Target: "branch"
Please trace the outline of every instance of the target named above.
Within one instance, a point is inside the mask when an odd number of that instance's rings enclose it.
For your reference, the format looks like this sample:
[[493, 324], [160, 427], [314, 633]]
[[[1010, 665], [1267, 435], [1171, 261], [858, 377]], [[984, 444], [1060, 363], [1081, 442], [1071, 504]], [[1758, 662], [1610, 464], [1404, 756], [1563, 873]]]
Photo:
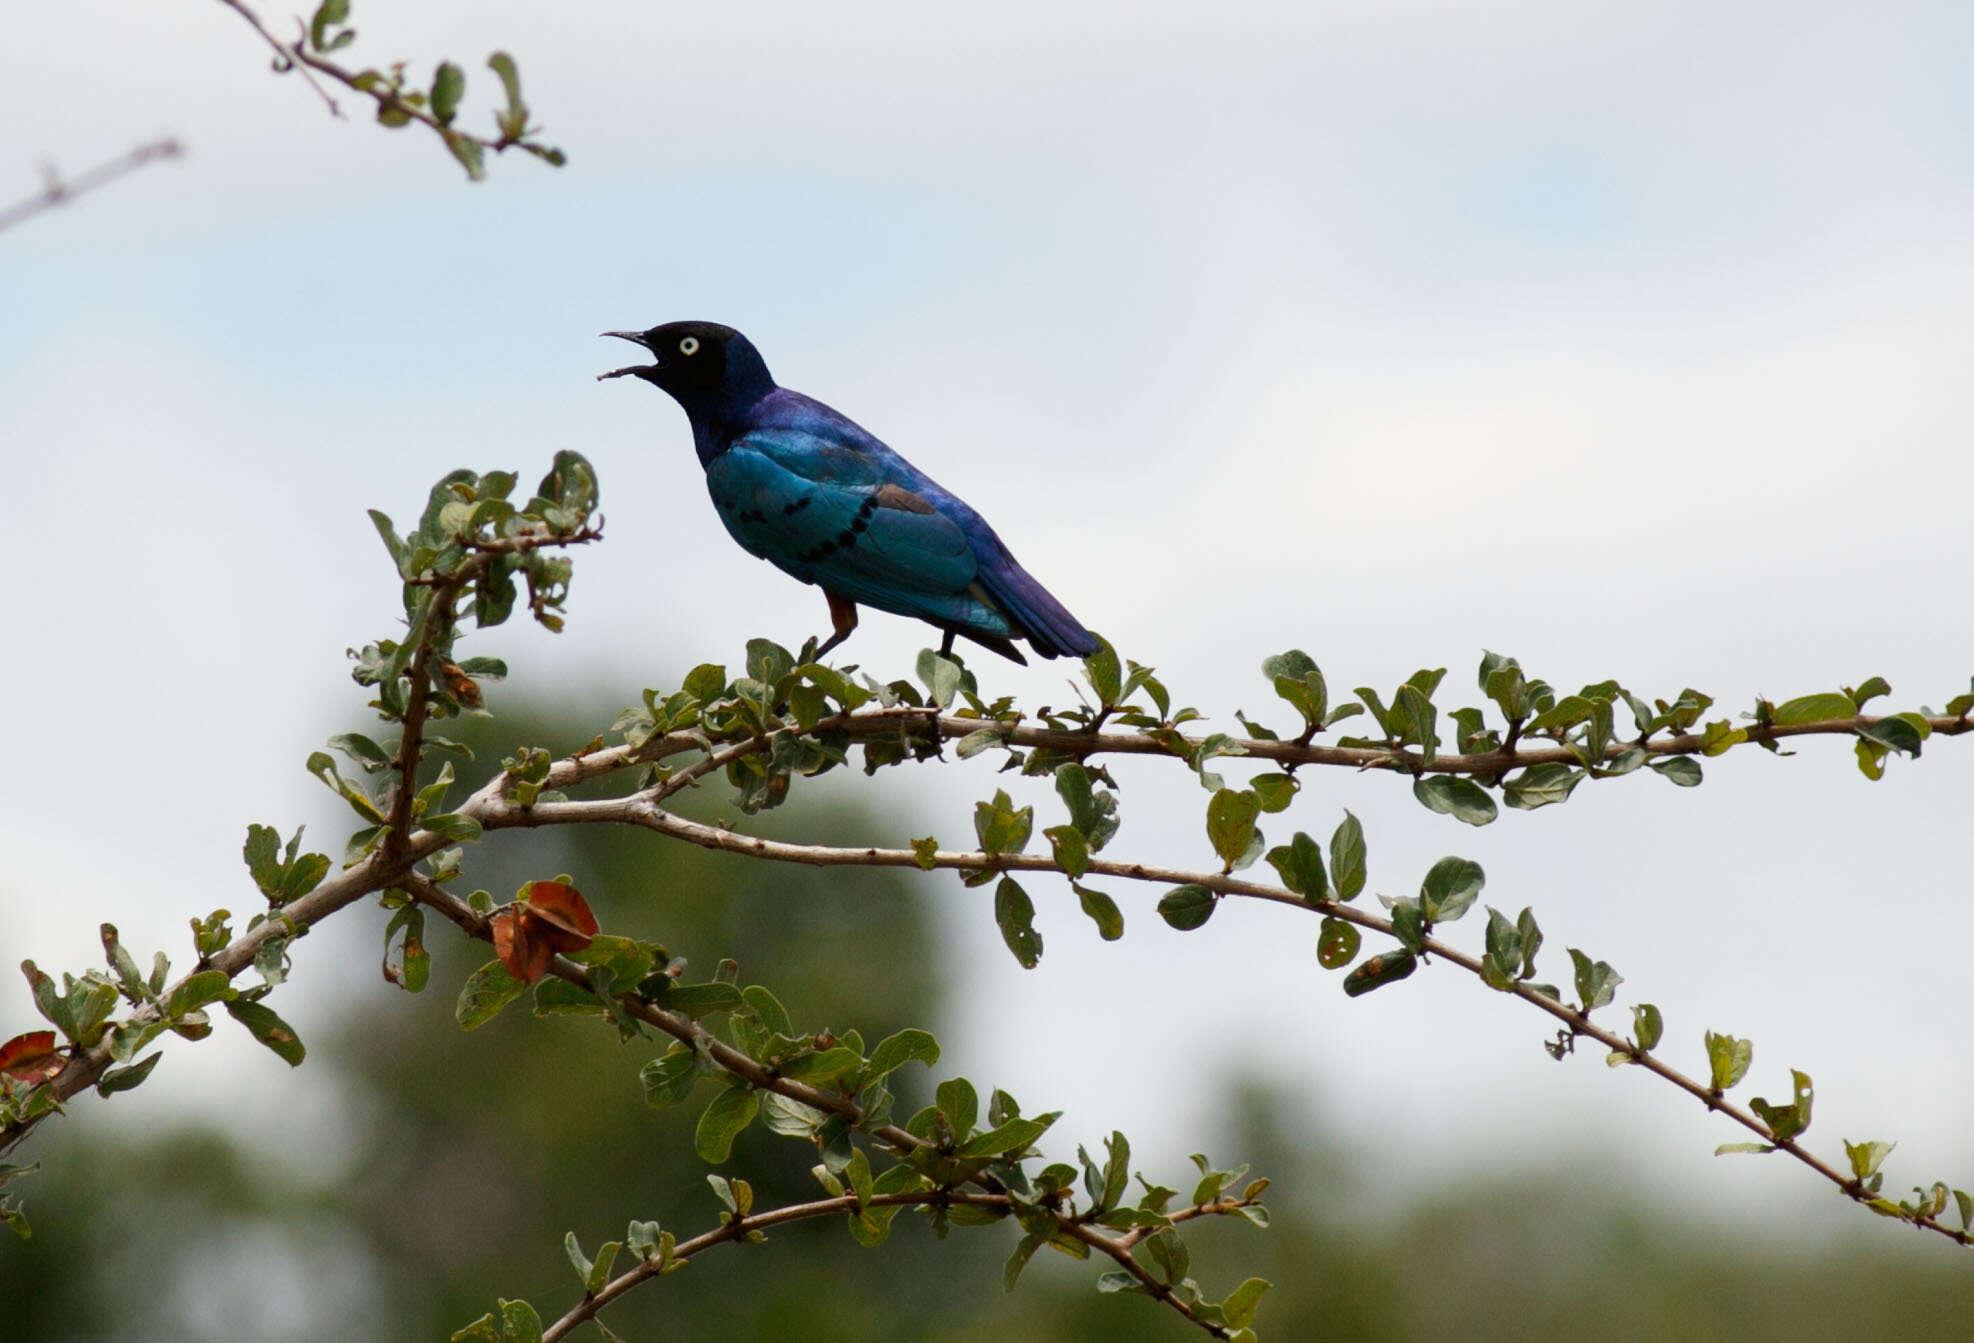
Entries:
[[242, 17], [276, 53], [275, 72], [297, 71], [338, 119], [344, 116], [338, 102], [315, 76], [320, 75], [374, 101], [379, 122], [394, 129], [416, 121], [438, 135], [473, 180], [484, 178], [483, 154], [518, 147], [558, 168], [567, 161], [563, 151], [532, 141], [528, 109], [520, 98], [518, 69], [507, 53], [495, 53], [487, 62], [503, 82], [507, 106], [495, 114], [499, 135], [487, 139], [455, 128], [452, 122], [464, 84], [464, 72], [449, 62], [441, 63], [430, 95], [404, 91], [402, 62], [390, 67], [387, 74], [374, 69], [352, 71], [322, 54], [346, 44], [355, 34], [342, 26], [348, 7], [343, 5], [342, 17], [325, 22], [319, 13], [314, 30], [297, 20], [301, 33], [290, 43], [275, 36], [243, 0], [219, 0]]
[[[895, 1125], [867, 1126], [863, 1110], [849, 1097], [784, 1077], [723, 1041], [693, 1019], [661, 1009], [628, 992], [611, 994], [628, 1014], [697, 1050], [729, 1075], [812, 1108], [843, 1116], [852, 1126], [881, 1141], [899, 1155], [937, 1146]], [[1196, 1311], [1136, 1260], [1132, 1250], [1152, 1228], [1141, 1228], [1110, 1236], [1057, 1206], [1047, 1208], [1060, 1231], [1115, 1261], [1143, 1285], [1147, 1293], [1215, 1337], [1228, 1337], [1222, 1327], [1200, 1319]], [[786, 1207], [760, 1216], [734, 1217], [724, 1226], [677, 1247], [676, 1260], [767, 1226], [862, 1207], [855, 1195]], [[492, 942], [491, 920], [422, 874], [406, 873], [400, 888], [476, 939]], [[646, 1261], [587, 1298], [544, 1333], [544, 1343], [560, 1338], [624, 1292], [663, 1271], [659, 1261]], [[948, 1188], [914, 1193], [872, 1196], [867, 1203], [882, 1205], [917, 1203], [968, 1203], [1011, 1208], [1015, 1202], [990, 1175], [972, 1179], [984, 1192], [974, 1195]], [[1231, 1214], [1258, 1203], [1257, 1196], [1219, 1199], [1170, 1214], [1175, 1224], [1203, 1216]], [[595, 993], [586, 968], [557, 955], [549, 965], [549, 973]]]
[[[677, 1245], [668, 1260], [644, 1259], [638, 1266], [613, 1279], [543, 1330], [541, 1343], [556, 1343], [630, 1290], [669, 1271], [669, 1266], [721, 1245], [745, 1239], [747, 1233], [802, 1220], [857, 1212], [867, 1206], [943, 1206], [966, 1205], [1011, 1210], [1015, 1203], [1008, 1195], [950, 1190], [931, 1190], [873, 1195], [861, 1201], [853, 1194], [784, 1206], [759, 1214], [730, 1216], [724, 1225]], [[1106, 1236], [1078, 1226], [1073, 1231], [1083, 1243], [1117, 1261], [1154, 1292], [1170, 1296], [1170, 1289], [1149, 1276], [1129, 1251], [1149, 1233], [1148, 1227], [1117, 1236]], [[1229, 1198], [1175, 1212], [1170, 1219], [1175, 1223], [1210, 1215], [1227, 1215], [1251, 1204], [1253, 1200]], [[1216, 1326], [1201, 1324], [1211, 1334], [1224, 1338], [1225, 1332]], [[1176, 1300], [1173, 1304], [1191, 1319], [1192, 1311]]]
[[397, 777], [381, 849], [387, 864], [392, 864], [407, 851], [419, 770], [422, 760], [423, 732], [430, 704], [432, 663], [435, 649], [446, 644], [456, 617], [456, 603], [462, 591], [487, 565], [480, 555], [472, 555], [430, 591], [421, 628], [413, 632], [419, 643], [407, 673], [408, 688], [399, 746], [390, 767]]
[[[646, 793], [623, 798], [538, 804], [526, 809], [497, 804], [479, 817], [488, 829], [611, 822], [636, 825], [705, 848], [767, 860], [819, 866], [942, 868], [960, 871], [1044, 871], [1069, 876], [1051, 856], [939, 850], [926, 857], [913, 850], [797, 844], [748, 836], [680, 817], [656, 805]], [[1793, 1157], [1858, 1203], [1871, 1204], [1874, 1197], [1857, 1178], [1840, 1172], [1790, 1138], [1779, 1138], [1753, 1113], [1662, 1061], [1657, 1055], [1594, 1023], [1588, 1015], [1517, 981], [1507, 991], [1564, 1024], [1571, 1035], [1588, 1037], [1635, 1062], [1751, 1132], [1764, 1143]], [[1168, 886], [1194, 884], [1223, 895], [1256, 899], [1303, 909], [1396, 938], [1393, 921], [1332, 899], [1307, 899], [1284, 888], [1239, 879], [1230, 875], [1092, 858], [1087, 873]], [[1424, 936], [1421, 949], [1483, 979], [1482, 960], [1436, 938]], [[1914, 1215], [1907, 1220], [1963, 1245], [1974, 1244], [1974, 1234], [1953, 1229], [1933, 1216]]]
[[298, 54], [300, 42], [292, 49], [273, 34], [241, 0], [219, 0], [222, 4], [235, 11], [252, 26], [276, 53], [275, 69], [277, 73], [296, 71], [323, 101], [332, 116], [343, 119], [344, 114], [334, 98], [315, 78]]
[[139, 146], [115, 159], [88, 170], [69, 180], [61, 179], [51, 166], [45, 169], [46, 185], [41, 192], [0, 210], [0, 232], [15, 226], [39, 214], [68, 202], [154, 161], [181, 157], [184, 151], [177, 139], [167, 138]]
[[[819, 721], [811, 732], [840, 732], [857, 739], [917, 728], [934, 729], [943, 740], [960, 740], [987, 729], [995, 732], [1007, 746], [1047, 750], [1079, 759], [1102, 755], [1132, 755], [1183, 758], [1200, 747], [1204, 739], [1174, 735], [1171, 742], [1136, 733], [1068, 731], [952, 714], [931, 707], [901, 706], [845, 712]], [[1541, 764], [1582, 765], [1578, 753], [1565, 746], [1510, 746], [1480, 754], [1437, 753], [1430, 761], [1418, 752], [1396, 747], [1323, 746], [1282, 740], [1229, 737], [1230, 754], [1288, 766], [1318, 766], [1424, 774], [1494, 776]], [[643, 743], [603, 749], [555, 762], [545, 787], [560, 789], [692, 751], [708, 751], [708, 738], [701, 732], [676, 732], [653, 737]], [[1760, 744], [1801, 736], [1849, 736], [1886, 720], [1876, 715], [1791, 724], [1751, 724], [1742, 729], [1747, 744]], [[776, 737], [801, 731], [793, 724], [719, 747], [713, 756], [672, 777], [680, 787], [742, 757], [768, 749]], [[1701, 734], [1687, 733], [1645, 742], [1613, 742], [1601, 756], [1607, 763], [1636, 748], [1654, 757], [1695, 756], [1719, 747]], [[1953, 737], [1974, 732], [1974, 717], [1939, 715], [1926, 719], [1933, 734]], [[678, 791], [668, 779], [661, 797]]]
[[[194, 972], [217, 970], [233, 979], [253, 965], [256, 952], [269, 940], [297, 936], [319, 921], [391, 883], [382, 855], [375, 855], [323, 881], [309, 893], [281, 907], [273, 917], [245, 933], [195, 967]], [[47, 1084], [56, 1101], [66, 1101], [97, 1082], [112, 1063], [110, 1037], [106, 1034], [95, 1046], [75, 1052], [61, 1073]], [[0, 1156], [10, 1153], [49, 1112], [45, 1112], [0, 1132]], [[159, 1009], [147, 1004], [133, 1011], [132, 1021], [147, 1022], [161, 1020]], [[190, 978], [190, 973], [172, 984], [160, 997], [166, 1000]]]
[[[269, 940], [298, 937], [314, 924], [368, 895], [405, 882], [415, 864], [446, 846], [446, 837], [427, 830], [412, 831], [409, 818], [422, 751], [422, 729], [430, 704], [432, 658], [450, 629], [455, 599], [495, 556], [594, 540], [598, 532], [587, 526], [563, 536], [547, 531], [531, 532], [479, 546], [437, 584], [421, 628], [411, 633], [418, 640], [409, 671], [403, 737], [392, 767], [400, 775], [383, 842], [372, 853], [278, 908], [271, 917], [201, 961], [158, 996], [165, 1002], [196, 973], [218, 970], [232, 980], [254, 965], [255, 955]], [[46, 1084], [55, 1102], [64, 1102], [97, 1083], [114, 1061], [108, 1032], [92, 1046], [74, 1052], [60, 1074]], [[0, 1157], [11, 1152], [52, 1110], [0, 1129]], [[163, 1019], [159, 1008], [146, 1002], [134, 1010], [129, 1021], [143, 1024]], [[479, 796], [496, 798], [506, 776], [498, 774]]]
[[631, 1289], [669, 1270], [670, 1266], [718, 1246], [744, 1239], [747, 1233], [802, 1220], [860, 1211], [864, 1206], [969, 1205], [1008, 1210], [1014, 1205], [1009, 1195], [948, 1190], [929, 1190], [891, 1194], [876, 1194], [861, 1202], [854, 1194], [779, 1207], [759, 1214], [729, 1215], [726, 1224], [677, 1245], [669, 1260], [646, 1259], [577, 1304], [543, 1331], [541, 1343], [556, 1343]]

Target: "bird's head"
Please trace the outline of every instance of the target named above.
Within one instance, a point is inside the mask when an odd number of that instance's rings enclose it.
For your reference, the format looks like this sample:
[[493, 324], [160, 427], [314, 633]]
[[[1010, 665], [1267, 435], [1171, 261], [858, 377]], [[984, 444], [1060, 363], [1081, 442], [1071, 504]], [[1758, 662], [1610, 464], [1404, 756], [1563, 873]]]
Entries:
[[599, 375], [599, 380], [631, 375], [669, 392], [690, 414], [732, 412], [741, 409], [775, 387], [760, 355], [742, 333], [721, 324], [701, 321], [678, 321], [640, 331], [610, 331], [601, 334], [627, 340], [650, 352], [654, 363], [627, 366]]

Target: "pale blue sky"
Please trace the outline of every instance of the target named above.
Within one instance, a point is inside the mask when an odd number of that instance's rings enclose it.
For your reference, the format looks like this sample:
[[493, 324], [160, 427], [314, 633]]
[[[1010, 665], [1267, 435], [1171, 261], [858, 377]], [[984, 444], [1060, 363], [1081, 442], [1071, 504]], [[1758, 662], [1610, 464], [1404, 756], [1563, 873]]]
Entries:
[[[75, 1], [15, 15], [0, 63], [0, 199], [32, 191], [44, 155], [74, 170], [168, 130], [191, 152], [0, 238], [0, 447], [14, 491], [9, 625], [32, 654], [0, 663], [14, 767], [0, 783], [0, 951], [79, 967], [107, 916], [135, 943], [181, 938], [187, 913], [246, 901], [237, 848], [248, 820], [334, 822], [299, 762], [361, 710], [341, 652], [379, 633], [394, 596], [362, 508], [406, 512], [453, 465], [539, 470], [556, 447], [580, 447], [601, 470], [610, 541], [580, 558], [570, 632], [490, 637], [524, 681], [586, 685], [611, 703], [765, 632], [793, 643], [822, 625], [822, 601], [734, 548], [714, 522], [676, 409], [644, 387], [590, 381], [617, 358], [593, 333], [695, 315], [748, 330], [783, 380], [843, 408], [979, 507], [1069, 606], [1207, 710], [1262, 712], [1261, 656], [1300, 644], [1342, 685], [1390, 686], [1419, 666], [1448, 666], [1463, 703], [1484, 646], [1564, 685], [1613, 676], [1654, 695], [1697, 684], [1733, 708], [1884, 674], [1902, 705], [1943, 703], [1974, 672], [1966, 486], [1974, 316], [1974, 15], [1963, 5], [1711, 5], [998, 6], [955, 21], [920, 6], [708, 6], [359, 3], [357, 56], [464, 60], [480, 117], [484, 51], [510, 47], [566, 171], [509, 158], [471, 188], [427, 138], [332, 121], [221, 7]], [[1962, 971], [1892, 990], [1906, 968], [1974, 936], [1966, 879], [1974, 747], [1942, 741], [1874, 788], [1827, 742], [1786, 760], [1734, 755], [1696, 792], [1634, 778], [1477, 832], [1422, 812], [1395, 781], [1315, 779], [1291, 822], [1325, 835], [1346, 803], [1367, 821], [1376, 888], [1403, 893], [1446, 851], [1483, 861], [1492, 903], [1537, 906], [1554, 947], [1588, 946], [1666, 1010], [1675, 1060], [1697, 1069], [1702, 1027], [1756, 1036], [1755, 1095], [1804, 1067], [1819, 1081], [1816, 1139], [1900, 1138], [1894, 1179], [1968, 1178]], [[1049, 952], [1031, 976], [998, 949], [987, 906], [935, 882], [965, 1013], [952, 1059], [1069, 1111], [1078, 1136], [1121, 1127], [1179, 1147], [1212, 1118], [1154, 1093], [1096, 1042], [1146, 1011], [1121, 986], [1168, 981], [1192, 1043], [1265, 1060], [1355, 1132], [1412, 1147], [1419, 1177], [1485, 1159], [1534, 1164], [1594, 1133], [1676, 1199], [1843, 1211], [1801, 1172], [1707, 1155], [1737, 1134], [1645, 1080], [1540, 1056], [1541, 1022], [1448, 972], [1351, 1004], [1313, 961], [1314, 921], [1236, 908], [1183, 940], [1131, 899], [1132, 935], [1103, 947], [1058, 891], [1037, 892]], [[144, 1092], [69, 1122], [228, 1105], [258, 1055], [179, 1047]], [[1197, 789], [1132, 770], [1122, 844], [1153, 858], [1205, 863]], [[957, 838], [989, 772], [979, 765], [944, 785], [880, 784], [926, 830]], [[1056, 1059], [1019, 1056], [1037, 977], [1090, 1033], [1059, 1029]], [[869, 666], [904, 669], [923, 631], [873, 615], [850, 650]], [[98, 797], [102, 752], [134, 739], [154, 744], [160, 767]], [[304, 1073], [269, 1103], [334, 1108], [337, 1080]], [[1064, 693], [1046, 665], [992, 680], [1036, 703]]]

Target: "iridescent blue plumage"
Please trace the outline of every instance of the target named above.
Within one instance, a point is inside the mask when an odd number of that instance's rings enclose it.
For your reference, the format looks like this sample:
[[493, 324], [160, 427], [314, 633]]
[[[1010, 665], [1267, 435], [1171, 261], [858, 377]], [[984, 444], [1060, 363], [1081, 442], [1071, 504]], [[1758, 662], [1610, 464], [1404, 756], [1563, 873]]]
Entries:
[[744, 548], [800, 580], [821, 586], [829, 599], [835, 634], [822, 648], [838, 643], [855, 627], [857, 603], [921, 619], [958, 634], [1022, 662], [1011, 640], [1025, 638], [1040, 656], [1088, 655], [1098, 641], [1018, 563], [982, 517], [857, 424], [815, 400], [775, 385], [758, 353], [742, 334], [717, 324], [680, 321], [639, 333], [611, 332], [648, 348], [659, 362], [603, 375], [638, 377], [668, 391], [687, 412], [711, 497], [726, 528]]

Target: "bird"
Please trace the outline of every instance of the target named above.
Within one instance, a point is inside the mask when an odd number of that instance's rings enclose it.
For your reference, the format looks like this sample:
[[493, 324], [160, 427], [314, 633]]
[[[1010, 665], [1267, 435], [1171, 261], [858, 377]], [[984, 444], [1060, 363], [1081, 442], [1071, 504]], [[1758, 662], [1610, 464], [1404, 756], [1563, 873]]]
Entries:
[[811, 655], [817, 659], [842, 643], [857, 626], [859, 605], [920, 619], [944, 631], [941, 653], [950, 658], [957, 635], [1026, 666], [1017, 638], [1042, 658], [1093, 655], [1101, 642], [1019, 564], [987, 520], [857, 423], [816, 399], [777, 385], [755, 345], [733, 327], [705, 321], [675, 321], [644, 330], [601, 333], [642, 346], [656, 361], [600, 373], [598, 381], [631, 376], [666, 391], [685, 411], [712, 501], [727, 531], [744, 549], [803, 582], [820, 586], [827, 600], [832, 633]]

